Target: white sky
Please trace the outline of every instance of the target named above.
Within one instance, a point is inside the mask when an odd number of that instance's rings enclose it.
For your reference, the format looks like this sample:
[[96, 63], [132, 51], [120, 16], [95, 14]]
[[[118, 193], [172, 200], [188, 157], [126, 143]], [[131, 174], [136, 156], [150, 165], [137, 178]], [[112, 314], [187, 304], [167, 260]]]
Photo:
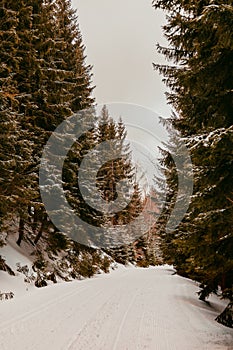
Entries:
[[73, 6], [78, 10], [79, 22], [84, 44], [86, 45], [87, 63], [93, 64], [93, 82], [96, 87], [94, 93], [98, 103], [117, 102], [127, 102], [141, 105], [152, 109], [152, 110], [165, 117], [170, 115], [170, 109], [167, 105], [166, 100], [164, 95], [165, 87], [161, 81], [162, 77], [152, 68], [152, 62], [160, 63], [164, 61], [163, 56], [156, 53], [156, 42], [164, 44], [165, 40], [162, 36], [161, 24], [165, 23], [163, 12], [155, 11], [151, 4], [151, 0], [72, 0]]

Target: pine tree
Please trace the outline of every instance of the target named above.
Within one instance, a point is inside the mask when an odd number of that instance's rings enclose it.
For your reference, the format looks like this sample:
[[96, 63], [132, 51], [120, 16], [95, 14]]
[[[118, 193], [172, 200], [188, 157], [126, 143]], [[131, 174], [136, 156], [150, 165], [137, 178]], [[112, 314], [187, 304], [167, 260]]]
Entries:
[[[143, 209], [143, 202], [142, 193], [136, 178], [136, 170], [133, 165], [130, 144], [126, 141], [127, 133], [121, 117], [116, 124], [111, 120], [105, 107], [103, 107], [101, 124], [99, 127], [99, 139], [102, 143], [108, 140], [115, 139], [114, 147], [118, 154], [117, 158], [104, 164], [101, 168], [98, 174], [97, 185], [105, 198], [109, 202], [116, 200], [123, 194], [123, 201], [121, 207], [114, 215], [105, 216], [106, 224], [109, 225], [110, 246], [117, 246], [111, 250], [115, 258], [122, 263], [131, 262], [135, 261], [135, 250], [133, 244], [135, 237], [138, 237], [144, 233], [143, 229], [144, 225], [140, 219], [140, 215]], [[119, 189], [117, 186], [121, 181], [121, 187], [120, 191], [122, 194], [118, 193]], [[104, 118], [109, 119], [107, 124]], [[107, 154], [110, 151], [106, 149]]]
[[[1, 19], [0, 24], [1, 46], [0, 85], [0, 118], [1, 134], [0, 157], [1, 166], [0, 173], [0, 194], [1, 198], [0, 213], [1, 232], [4, 228], [2, 222], [11, 223], [11, 215], [19, 219], [19, 236], [17, 242], [19, 246], [24, 238], [28, 243], [36, 245], [34, 267], [38, 274], [37, 286], [47, 285], [45, 279], [51, 278], [56, 283], [56, 274], [63, 278], [63, 268], [73, 267], [74, 277], [79, 277], [81, 265], [86, 259], [92, 272], [88, 276], [97, 271], [96, 257], [100, 254], [93, 249], [90, 253], [94, 257], [89, 259], [89, 255], [76, 252], [76, 243], [69, 239], [53, 225], [46, 213], [40, 196], [39, 183], [39, 167], [43, 148], [51, 134], [59, 124], [74, 113], [90, 108], [86, 113], [80, 113], [80, 119], [84, 116], [89, 118], [86, 129], [96, 121], [92, 109], [93, 99], [91, 95], [91, 67], [85, 64], [84, 48], [75, 13], [71, 7], [71, 1], [38, 0], [34, 1], [28, 0], [20, 1], [4, 1], [0, 2]], [[81, 149], [77, 146], [73, 154], [74, 158], [80, 163], [86, 150], [91, 148], [95, 139], [93, 131], [91, 130], [81, 137], [84, 141]], [[99, 256], [99, 264], [107, 271], [110, 262], [108, 258], [103, 259]], [[52, 155], [55, 159], [59, 154], [59, 150], [53, 150]], [[63, 257], [61, 261], [56, 257], [59, 251], [63, 253]], [[79, 251], [85, 251], [84, 247], [80, 245]], [[52, 182], [53, 178], [49, 177], [48, 181]], [[47, 262], [47, 256], [52, 259]], [[64, 173], [68, 168], [64, 167]]]
[[[180, 233], [180, 226], [177, 226], [188, 208], [189, 192], [191, 195], [192, 187], [192, 173], [190, 167], [190, 161], [184, 146], [183, 142], [175, 130], [170, 128], [169, 121], [163, 121], [170, 134], [170, 138], [168, 143], [164, 143], [165, 148], [160, 150], [162, 156], [160, 160], [160, 168], [161, 176], [156, 178], [155, 179], [155, 186], [157, 189], [158, 198], [154, 198], [155, 204], [159, 198], [160, 206], [160, 213], [157, 224], [157, 233], [161, 239], [160, 244], [163, 255], [164, 262], [176, 266], [178, 273], [187, 276], [187, 266], [183, 266], [183, 262], [185, 264], [188, 253], [182, 250], [178, 243], [182, 243], [184, 240], [179, 241]], [[166, 182], [163, 181], [165, 177]]]
[[164, 74], [166, 83], [172, 91], [168, 96], [168, 100], [174, 107], [178, 113], [178, 118], [172, 117], [171, 122], [173, 126], [185, 140], [191, 154], [194, 168], [194, 192], [189, 210], [179, 228], [173, 242], [179, 248], [182, 259], [182, 269], [191, 276], [196, 276], [204, 285], [199, 297], [203, 300], [220, 285], [222, 289], [222, 293], [232, 299], [232, 290], [233, 280], [232, 276], [233, 262], [232, 210], [227, 199], [231, 194], [233, 158], [232, 153], [233, 146], [232, 130], [233, 94], [232, 90], [233, 38], [232, 34], [233, 14], [232, 1], [191, 1], [191, 2], [171, 0], [172, 1], [153, 1], [154, 7], [163, 9], [169, 12], [168, 24], [163, 28], [171, 48], [163, 48], [158, 46], [159, 51], [174, 62], [176, 66], [154, 66]]
[[[92, 89], [90, 85], [90, 67], [85, 65], [84, 48], [74, 12], [70, 5], [70, 1], [45, 1], [39, 0], [29, 1], [8, 2], [9, 9], [17, 14], [16, 32], [18, 39], [16, 54], [18, 61], [18, 69], [13, 73], [18, 92], [16, 99], [18, 106], [19, 122], [22, 130], [28, 134], [27, 139], [31, 141], [32, 158], [25, 163], [27, 174], [33, 174], [33, 182], [28, 181], [26, 186], [28, 190], [27, 203], [20, 215], [19, 245], [23, 237], [25, 223], [32, 225], [33, 230], [36, 235], [35, 242], [39, 240], [42, 233], [47, 226], [48, 220], [41, 201], [39, 189], [38, 171], [43, 148], [51, 133], [59, 124], [73, 113], [83, 108], [90, 106], [93, 100], [90, 96]], [[29, 188], [33, 188], [33, 192], [29, 193]]]
[[[85, 64], [84, 48], [80, 32], [78, 26], [76, 12], [72, 9], [70, 0], [61, 0], [51, 4], [53, 10], [52, 15], [53, 25], [48, 33], [48, 47], [44, 56], [45, 63], [46, 81], [44, 85], [46, 91], [47, 91], [45, 108], [47, 115], [50, 114], [54, 117], [55, 124], [51, 125], [53, 129], [74, 113], [91, 107], [94, 101], [91, 95], [93, 89], [90, 85], [91, 73], [90, 74], [91, 67]], [[42, 225], [36, 238], [36, 240], [40, 237], [47, 224], [47, 218], [45, 213]], [[80, 150], [76, 147], [73, 157], [77, 159], [81, 157]], [[64, 168], [64, 173], [67, 173], [66, 162]], [[72, 152], [69, 152], [69, 157], [71, 157]], [[48, 30], [48, 26], [45, 26], [45, 30]], [[67, 187], [64, 183], [64, 187], [67, 191]], [[45, 6], [45, 17], [47, 12]], [[44, 25], [47, 21], [43, 21]]]
[[1, 23], [0, 21], [1, 29], [1, 39], [0, 43], [1, 47], [0, 57], [1, 61], [0, 72], [0, 127], [1, 133], [0, 156], [0, 160], [1, 164], [0, 169], [0, 187], [1, 205], [0, 209], [1, 223], [3, 218], [6, 216], [9, 209], [11, 189], [14, 176], [13, 172], [14, 164], [14, 160], [12, 160], [12, 155], [15, 155], [15, 137], [17, 125], [17, 114], [16, 112], [17, 104], [15, 99], [16, 91], [13, 81], [13, 72], [17, 67], [17, 58], [15, 57], [18, 38], [15, 30], [17, 23], [17, 19], [16, 12], [12, 11], [5, 7], [5, 1], [1, 1], [0, 9], [1, 13]]
[[[24, 235], [24, 227], [27, 222], [29, 225], [30, 213], [30, 208], [33, 206], [39, 196], [38, 181], [38, 176], [36, 174], [43, 145], [45, 141], [45, 134], [40, 127], [44, 118], [41, 97], [42, 65], [40, 61], [38, 43], [39, 37], [43, 32], [40, 27], [40, 22], [42, 14], [42, 1], [37, 1], [32, 3], [29, 1], [25, 2], [21, 1], [15, 2], [8, 2], [9, 8], [17, 13], [17, 22], [16, 31], [18, 38], [18, 44], [16, 50], [16, 55], [18, 59], [18, 69], [14, 72], [15, 82], [18, 93], [16, 97], [18, 104], [19, 124], [23, 132], [21, 136], [21, 140], [26, 139], [30, 140], [31, 145], [27, 148], [31, 150], [32, 155], [31, 159], [25, 162], [25, 171], [28, 176], [25, 180], [25, 187], [27, 195], [27, 199], [24, 207], [20, 210], [19, 237], [17, 242], [19, 246]], [[29, 191], [30, 187], [34, 191]], [[26, 132], [27, 137], [24, 136]], [[32, 174], [32, 181], [30, 178]]]
[[[142, 207], [141, 194], [139, 188], [134, 179], [135, 176], [132, 164], [129, 146], [126, 141], [126, 132], [124, 124], [121, 120], [117, 123], [110, 117], [106, 106], [104, 106], [98, 118], [98, 121], [94, 122], [94, 127], [81, 136], [77, 141], [67, 158], [67, 164], [63, 176], [68, 201], [80, 219], [87, 224], [80, 227], [80, 231], [85, 230], [84, 236], [89, 237], [89, 240], [100, 246], [119, 244], [121, 242], [113, 242], [121, 238], [126, 243], [128, 235], [126, 226], [138, 216]], [[118, 186], [121, 181], [121, 195], [118, 191]], [[102, 235], [104, 230], [107, 235]], [[82, 173], [80, 176], [80, 169]]]
[[12, 9], [12, 2], [1, 1], [0, 5], [1, 17], [0, 25], [1, 31], [1, 51], [0, 58], [1, 62], [0, 75], [0, 122], [1, 130], [0, 159], [1, 165], [0, 186], [1, 208], [0, 207], [1, 225], [5, 219], [9, 222], [12, 215], [20, 215], [27, 209], [28, 201], [28, 196], [33, 196], [33, 189], [27, 185], [27, 181], [32, 185], [34, 176], [27, 172], [27, 166], [31, 159], [31, 148], [32, 144], [28, 138], [28, 132], [22, 128], [20, 122], [20, 110], [18, 100], [20, 94], [18, 88], [16, 81], [16, 76], [19, 71], [20, 57], [18, 56], [19, 38], [17, 31], [18, 22], [17, 18], [18, 12]]

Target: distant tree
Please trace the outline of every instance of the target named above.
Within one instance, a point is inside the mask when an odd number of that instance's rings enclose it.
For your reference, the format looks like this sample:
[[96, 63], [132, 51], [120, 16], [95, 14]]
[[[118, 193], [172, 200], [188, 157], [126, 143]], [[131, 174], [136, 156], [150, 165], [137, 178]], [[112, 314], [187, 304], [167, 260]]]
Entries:
[[[67, 165], [64, 172], [65, 186], [67, 197], [70, 203], [79, 217], [88, 224], [98, 227], [110, 227], [109, 234], [110, 245], [111, 243], [114, 227], [118, 227], [124, 226], [137, 216], [140, 211], [141, 201], [141, 195], [139, 189], [134, 181], [134, 169], [132, 164], [129, 146], [126, 141], [126, 132], [124, 124], [121, 120], [116, 124], [110, 116], [105, 105], [96, 121], [94, 128], [88, 131], [79, 138], [67, 158]], [[125, 180], [125, 186], [123, 190], [123, 198], [126, 202], [125, 207], [121, 209], [116, 213], [111, 213], [111, 207], [118, 198], [117, 185], [121, 180]], [[82, 182], [80, 185], [78, 175], [83, 158], [87, 162], [86, 156], [90, 150], [92, 156], [89, 160], [90, 165], [85, 169], [88, 173], [86, 177], [82, 178]], [[89, 178], [92, 172], [94, 181], [96, 181], [97, 195], [91, 191]], [[109, 205], [109, 215], [99, 204], [100, 200]], [[93, 202], [92, 207], [88, 202], [88, 197]], [[132, 193], [129, 193], [129, 188], [131, 188]], [[103, 238], [106, 244], [107, 238]], [[104, 147], [98, 148], [99, 144]], [[117, 153], [117, 158], [113, 155]], [[85, 233], [89, 236], [89, 231]], [[129, 203], [127, 201], [128, 197]]]

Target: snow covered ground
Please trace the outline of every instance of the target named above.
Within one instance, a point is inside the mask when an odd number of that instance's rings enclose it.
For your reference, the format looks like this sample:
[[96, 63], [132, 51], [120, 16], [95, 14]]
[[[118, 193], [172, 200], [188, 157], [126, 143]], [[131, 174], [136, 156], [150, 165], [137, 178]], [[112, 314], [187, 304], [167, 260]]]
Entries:
[[[6, 272], [0, 270], [0, 292], [14, 292], [15, 298], [25, 294], [27, 292], [37, 288], [32, 284], [24, 283], [25, 276], [21, 273], [17, 272], [17, 263], [20, 263], [21, 266], [27, 265], [30, 269], [30, 273], [33, 273], [32, 268], [31, 269], [33, 258], [30, 259], [24, 252], [15, 242], [12, 237], [8, 244], [0, 248], [0, 254], [2, 258], [4, 258], [9, 267], [13, 270], [16, 276], [11, 276]], [[0, 300], [0, 310], [1, 310], [2, 304]]]
[[228, 350], [233, 349], [233, 330], [220, 325], [213, 320], [223, 308], [222, 302], [212, 296], [210, 306], [198, 300], [196, 293], [198, 285], [192, 281], [173, 274], [173, 270], [168, 267], [159, 267], [146, 269], [122, 267], [106, 275], [99, 275], [91, 279], [58, 284], [39, 289], [33, 288], [19, 295], [13, 299], [0, 302], [0, 350], [128, 350], [141, 350], [145, 349], [158, 350]]

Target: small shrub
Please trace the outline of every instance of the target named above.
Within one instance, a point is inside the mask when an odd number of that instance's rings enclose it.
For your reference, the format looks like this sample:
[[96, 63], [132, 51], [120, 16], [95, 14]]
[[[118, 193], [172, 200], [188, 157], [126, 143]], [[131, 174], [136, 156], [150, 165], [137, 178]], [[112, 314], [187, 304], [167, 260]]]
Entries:
[[56, 253], [58, 251], [63, 251], [67, 249], [69, 245], [69, 242], [65, 235], [58, 231], [54, 231], [56, 232], [50, 232], [48, 238], [48, 250], [50, 250], [54, 253]]
[[4, 259], [0, 256], [0, 270], [8, 272], [9, 274], [14, 276], [15, 274], [13, 270], [7, 265]]
[[37, 274], [37, 278], [35, 282], [35, 286], [39, 288], [47, 286], [46, 278], [45, 278], [44, 274], [43, 274], [38, 271]]
[[30, 275], [29, 273], [29, 269], [27, 265], [21, 266], [21, 264], [19, 263], [16, 264], [17, 267], [17, 271], [24, 274], [25, 275], [24, 282], [26, 283], [30, 283], [34, 281], [35, 280], [35, 276], [31, 273]]
[[93, 260], [91, 255], [89, 254], [85, 254], [84, 256], [83, 254], [83, 258], [80, 262], [78, 267], [78, 271], [81, 276], [90, 278], [91, 277], [98, 271], [98, 268], [93, 264]]
[[110, 265], [111, 263], [110, 259], [106, 256], [105, 255], [101, 262], [100, 268], [106, 273], [109, 273]]
[[137, 260], [137, 265], [138, 267], [147, 268], [149, 267], [149, 262], [147, 260], [143, 259], [142, 259], [138, 261]]
[[37, 258], [34, 262], [32, 267], [34, 271], [35, 270], [43, 270], [47, 267], [47, 263], [43, 257], [44, 256], [40, 253], [38, 253]]
[[12, 299], [14, 297], [14, 293], [12, 292], [1, 292], [0, 290], [0, 300], [7, 299], [5, 300]]
[[35, 286], [39, 288], [47, 286], [47, 284], [46, 280], [38, 278], [35, 282]]

